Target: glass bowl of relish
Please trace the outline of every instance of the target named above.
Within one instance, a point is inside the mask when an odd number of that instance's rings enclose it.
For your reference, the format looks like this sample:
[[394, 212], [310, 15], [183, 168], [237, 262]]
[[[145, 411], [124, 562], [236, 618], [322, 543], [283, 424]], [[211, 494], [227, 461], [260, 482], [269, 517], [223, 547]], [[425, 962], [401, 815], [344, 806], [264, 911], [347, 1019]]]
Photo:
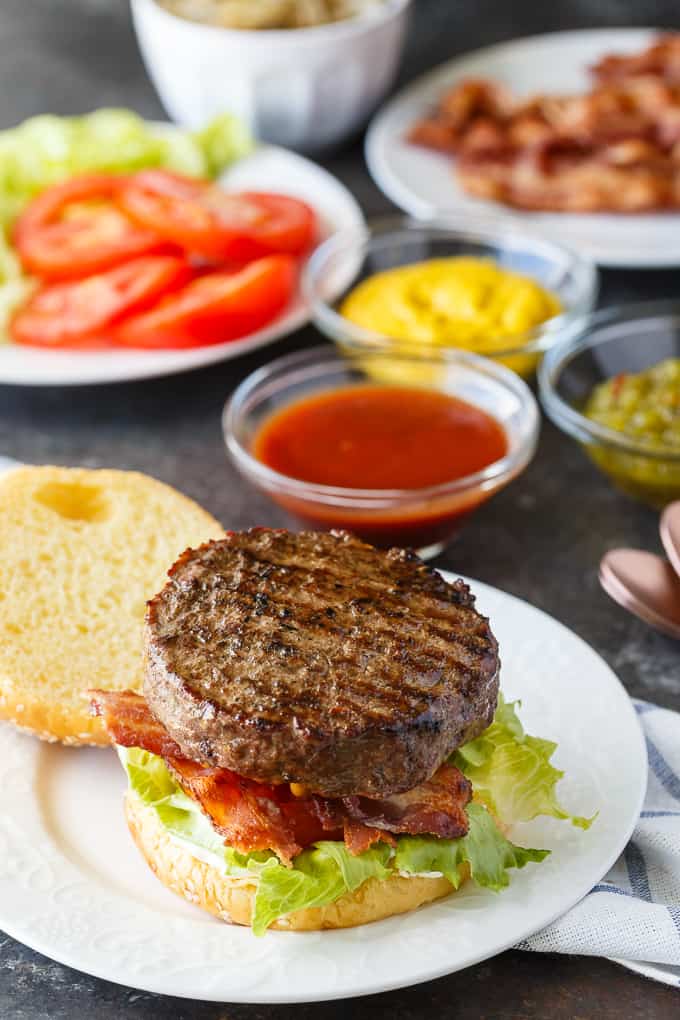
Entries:
[[539, 372], [540, 394], [546, 413], [561, 429], [581, 443], [591, 460], [620, 490], [659, 509], [680, 497], [680, 302], [653, 302], [603, 310], [585, 319], [578, 334], [549, 350]]
[[[412, 355], [398, 354], [390, 346], [340, 352], [324, 345], [278, 359], [253, 373], [241, 383], [224, 409], [223, 426], [227, 449], [242, 474], [288, 513], [298, 526], [318, 530], [342, 528], [379, 547], [397, 546], [415, 548], [424, 556], [435, 556], [459, 530], [465, 518], [525, 469], [535, 452], [540, 418], [537, 403], [525, 383], [514, 372], [479, 356], [453, 351], [436, 355], [424, 367], [422, 355], [417, 358], [417, 383], [405, 384]], [[382, 359], [390, 370], [381, 372]]]

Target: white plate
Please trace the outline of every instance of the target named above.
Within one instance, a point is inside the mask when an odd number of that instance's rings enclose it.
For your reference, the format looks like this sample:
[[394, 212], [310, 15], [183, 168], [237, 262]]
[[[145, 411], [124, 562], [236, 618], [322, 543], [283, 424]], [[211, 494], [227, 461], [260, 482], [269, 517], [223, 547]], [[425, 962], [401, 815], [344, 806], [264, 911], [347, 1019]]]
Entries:
[[393, 99], [373, 120], [366, 139], [366, 157], [373, 179], [389, 198], [414, 217], [463, 212], [496, 216], [537, 230], [602, 265], [624, 267], [658, 267], [680, 265], [680, 215], [672, 213], [631, 215], [523, 213], [466, 195], [455, 180], [453, 162], [450, 158], [409, 144], [404, 139], [410, 127], [436, 103], [442, 92], [466, 76], [481, 76], [501, 80], [521, 96], [535, 92], [576, 92], [588, 87], [587, 67], [611, 52], [634, 52], [646, 46], [657, 32], [645, 29], [606, 29], [554, 33], [522, 39], [482, 49], [451, 61], [413, 83]]
[[407, 915], [345, 931], [303, 933], [273, 932], [256, 939], [248, 929], [224, 925], [169, 893], [151, 874], [126, 832], [121, 802], [126, 780], [113, 751], [69, 749], [40, 742], [0, 725], [0, 788], [4, 793], [0, 824], [0, 928], [48, 957], [90, 974], [147, 991], [214, 1001], [265, 1003], [316, 1001], [375, 993], [439, 977], [499, 953], [552, 921], [581, 899], [603, 877], [627, 843], [641, 808], [648, 773], [642, 735], [628, 696], [614, 674], [589, 646], [553, 619], [522, 601], [475, 581], [481, 610], [490, 615], [503, 654], [503, 689], [508, 697], [523, 699], [522, 718], [529, 731], [560, 742], [555, 762], [567, 772], [559, 793], [569, 809], [580, 814], [600, 813], [588, 833], [546, 818], [515, 827], [516, 841], [554, 851], [545, 863], [512, 873], [510, 886], [499, 895], [467, 885], [456, 895]]
[[[234, 358], [279, 339], [306, 324], [310, 319], [309, 308], [298, 295], [287, 312], [265, 328], [242, 339], [213, 346], [177, 351], [150, 352], [129, 350], [86, 352], [60, 351], [44, 351], [11, 344], [0, 344], [0, 383], [24, 385], [76, 385], [117, 382], [167, 375]], [[232, 167], [219, 180], [229, 190], [254, 190], [275, 191], [303, 198], [313, 206], [320, 216], [322, 237], [326, 237], [337, 230], [359, 226], [365, 221], [356, 201], [343, 184], [320, 166], [288, 150], [273, 146], [261, 146]]]

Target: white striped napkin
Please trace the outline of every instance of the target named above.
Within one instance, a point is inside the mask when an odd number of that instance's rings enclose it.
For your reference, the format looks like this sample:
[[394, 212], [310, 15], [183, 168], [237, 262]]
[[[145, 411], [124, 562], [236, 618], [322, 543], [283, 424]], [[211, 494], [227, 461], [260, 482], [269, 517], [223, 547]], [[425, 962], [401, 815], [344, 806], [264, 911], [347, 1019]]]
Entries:
[[680, 987], [680, 714], [640, 701], [634, 701], [646, 738], [649, 763], [648, 788], [641, 816], [627, 847], [612, 869], [579, 904], [547, 928], [521, 943], [517, 948], [535, 951], [604, 956], [657, 980]]

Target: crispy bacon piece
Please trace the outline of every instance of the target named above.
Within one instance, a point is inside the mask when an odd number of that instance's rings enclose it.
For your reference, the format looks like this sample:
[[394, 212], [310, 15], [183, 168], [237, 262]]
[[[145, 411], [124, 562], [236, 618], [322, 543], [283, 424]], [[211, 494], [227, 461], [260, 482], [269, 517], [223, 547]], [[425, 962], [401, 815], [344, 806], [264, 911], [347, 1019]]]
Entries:
[[[499, 126], [512, 112], [514, 101], [510, 93], [501, 86], [488, 80], [471, 78], [463, 80], [441, 97], [439, 106], [433, 114], [417, 122], [409, 134], [409, 139], [412, 143], [454, 154], [463, 145], [470, 130], [474, 130], [482, 123]], [[497, 134], [496, 141], [501, 139]]]
[[366, 825], [347, 817], [344, 822], [344, 842], [351, 854], [356, 856], [364, 852], [376, 843], [382, 841], [396, 847], [396, 840], [394, 836], [387, 832]]
[[429, 834], [455, 839], [468, 831], [468, 823], [465, 807], [471, 798], [471, 785], [459, 770], [451, 765], [443, 765], [429, 781], [408, 792], [379, 800], [357, 797], [334, 800], [313, 794], [296, 797], [288, 784], [273, 786], [245, 778], [229, 770], [194, 762], [183, 756], [179, 747], [152, 714], [144, 698], [129, 691], [123, 693], [90, 691], [93, 712], [101, 717], [113, 742], [128, 747], [137, 747], [162, 756], [183, 791], [198, 803], [227, 844], [242, 852], [271, 849], [287, 864], [304, 848], [317, 841], [343, 839], [351, 853], [358, 855], [380, 840], [395, 846], [394, 833]]
[[151, 713], [145, 700], [142, 696], [131, 691], [116, 692], [96, 690], [92, 690], [88, 692], [90, 698], [91, 713], [102, 718], [105, 727], [113, 742], [125, 747], [137, 747], [163, 757], [182, 755], [180, 747], [170, 736], [165, 728]]
[[591, 72], [598, 80], [607, 82], [624, 80], [639, 76], [650, 76], [659, 77], [670, 82], [680, 82], [680, 33], [669, 33], [661, 36], [646, 49], [639, 53], [628, 55], [612, 54], [604, 57], [591, 68]]
[[[261, 850], [274, 849], [284, 863], [289, 863], [306, 845], [297, 839], [295, 817], [286, 817], [283, 805], [279, 804], [275, 788], [246, 779], [226, 769], [203, 766], [184, 758], [169, 757], [164, 760], [185, 793], [196, 801], [210, 818], [214, 828], [224, 837], [227, 844], [244, 853]], [[310, 842], [327, 837], [319, 821], [311, 816], [306, 822], [317, 822]]]
[[323, 826], [328, 829], [338, 828], [342, 832], [345, 844], [350, 852], [354, 855], [362, 853], [377, 842], [382, 841], [394, 846], [396, 841], [393, 835], [376, 827], [370, 826], [358, 819], [354, 819], [347, 811], [342, 800], [328, 799], [314, 794], [310, 799], [314, 802], [315, 811]]
[[315, 796], [319, 815], [326, 825], [340, 824], [344, 819], [345, 841], [352, 852], [360, 852], [351, 848], [362, 844], [364, 849], [380, 837], [373, 835], [377, 830], [391, 835], [398, 833], [437, 835], [442, 838], [459, 838], [467, 833], [469, 824], [465, 808], [472, 796], [471, 784], [455, 765], [443, 764], [431, 779], [408, 792], [377, 800], [357, 796], [340, 800], [330, 800]]
[[347, 813], [353, 820], [362, 822], [372, 827], [393, 833], [432, 834], [444, 838], [459, 838], [468, 832], [468, 821], [465, 807], [471, 800], [472, 788], [468, 779], [453, 765], [444, 763], [430, 780], [410, 791], [380, 800], [374, 800], [362, 797], [344, 798], [342, 802]]

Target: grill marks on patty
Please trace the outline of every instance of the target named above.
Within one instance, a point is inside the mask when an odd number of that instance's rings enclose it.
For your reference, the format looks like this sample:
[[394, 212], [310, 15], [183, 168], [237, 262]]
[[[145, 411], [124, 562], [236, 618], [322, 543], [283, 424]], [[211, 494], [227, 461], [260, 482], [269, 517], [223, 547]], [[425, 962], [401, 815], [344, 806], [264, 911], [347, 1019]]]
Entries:
[[185, 553], [170, 572], [170, 582], [149, 605], [147, 633], [148, 660], [146, 693], [153, 709], [189, 757], [200, 751], [204, 759], [264, 781], [298, 781], [330, 796], [401, 792], [428, 778], [458, 744], [476, 735], [490, 722], [497, 696], [498, 649], [485, 619], [474, 610], [474, 599], [463, 582], [449, 585], [412, 554], [396, 550], [384, 554], [345, 534], [294, 534], [254, 529]]
[[[185, 617], [181, 601], [174, 602], [165, 624], [158, 628], [158, 641], [169, 640], [178, 652], [193, 649], [201, 661], [193, 679], [209, 699], [215, 678], [219, 684], [224, 671], [251, 658], [244, 642], [246, 628], [249, 644], [258, 646], [256, 652], [271, 656], [273, 676], [239, 672], [237, 689], [220, 691], [220, 701], [232, 693], [236, 704], [250, 699], [249, 711], [256, 709], [261, 718], [275, 723], [283, 713], [316, 713], [318, 705], [316, 687], [301, 687], [296, 681], [300, 668], [335, 685], [333, 715], [351, 717], [356, 710], [382, 724], [399, 712], [426, 712], [444, 679], [443, 661], [464, 673], [475, 669], [475, 656], [487, 651], [489, 640], [480, 634], [459, 629], [471, 601], [464, 585], [459, 585], [460, 603], [442, 601], [439, 617], [449, 629], [423, 617], [423, 608], [438, 608], [413, 591], [404, 594], [386, 578], [378, 585], [371, 577], [347, 576], [342, 563], [330, 561], [322, 568], [308, 567], [286, 555], [281, 563], [256, 558], [247, 548], [234, 550], [233, 579], [219, 572], [194, 578], [184, 590], [201, 598], [212, 624], [194, 625], [190, 632], [175, 632], [174, 625]], [[211, 645], [211, 668], [209, 678], [204, 675], [202, 649]], [[344, 669], [354, 674], [351, 688], [345, 681]], [[211, 549], [219, 568], [222, 550]], [[287, 699], [284, 706], [270, 695], [277, 693]]]

